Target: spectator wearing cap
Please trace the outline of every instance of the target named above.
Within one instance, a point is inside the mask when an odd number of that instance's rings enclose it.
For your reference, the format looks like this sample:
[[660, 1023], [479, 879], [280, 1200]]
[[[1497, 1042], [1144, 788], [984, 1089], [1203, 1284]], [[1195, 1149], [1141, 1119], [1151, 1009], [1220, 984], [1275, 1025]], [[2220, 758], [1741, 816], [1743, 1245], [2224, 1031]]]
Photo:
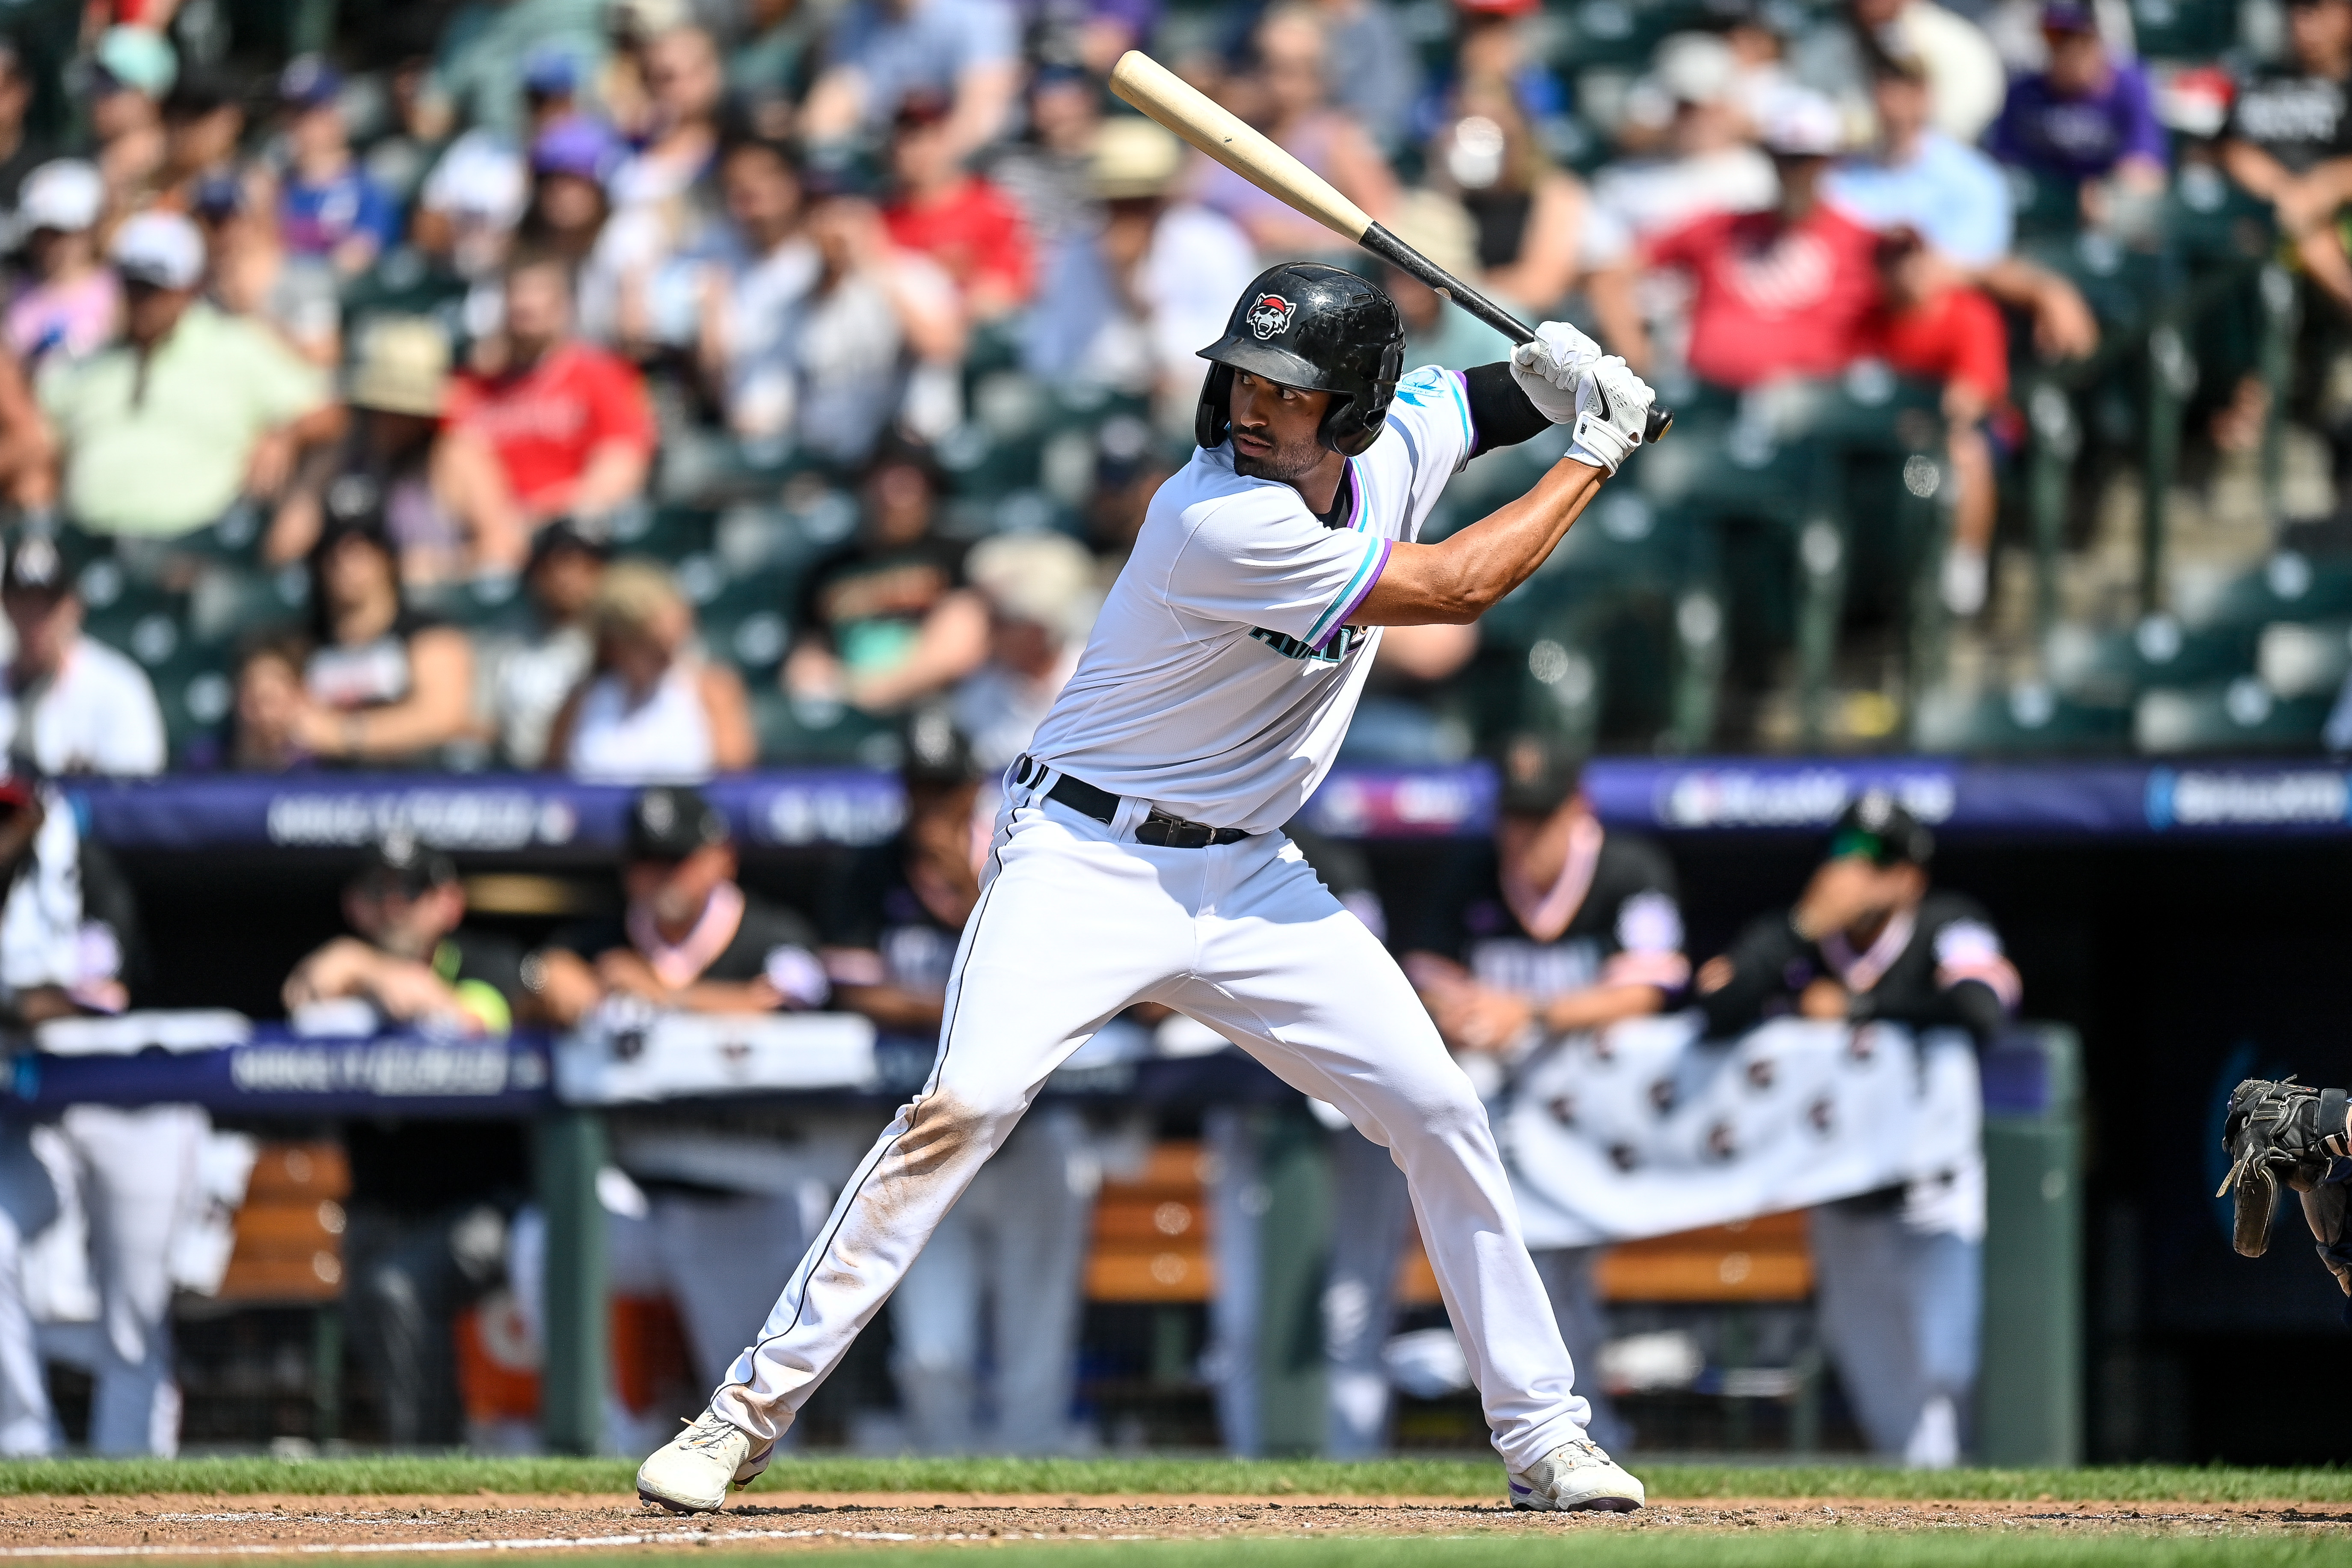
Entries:
[[531, 198], [530, 169], [524, 157], [488, 132], [467, 131], [448, 146], [426, 175], [418, 192], [412, 237], [418, 250], [442, 264], [468, 284], [496, 277]]
[[649, 561], [630, 559], [605, 568], [586, 607], [585, 617], [594, 643], [594, 662], [557, 713], [548, 732], [545, 763], [587, 782], [609, 784], [699, 783], [718, 773], [742, 771], [756, 760], [757, 743], [742, 684], [731, 668], [705, 658], [697, 645], [693, 608], [665, 567]]
[[[1714, 214], [1662, 235], [1643, 247], [1648, 264], [1686, 271], [1694, 287], [1687, 361], [1696, 376], [1724, 387], [1741, 390], [1788, 377], [1828, 377], [1841, 373], [1858, 354], [1863, 324], [1878, 300], [1874, 234], [1821, 196], [1820, 185], [1843, 139], [1835, 108], [1817, 95], [1793, 90], [1780, 98], [1764, 132], [1780, 191], [1778, 205], [1763, 212]], [[1646, 363], [1646, 346], [1626, 357]]]
[[166, 143], [159, 108], [178, 79], [176, 51], [160, 31], [144, 26], [116, 25], [102, 32], [93, 52], [89, 86], [88, 110], [94, 160], [105, 176], [114, 206], [126, 211], [144, 205], [165, 163]]
[[124, 340], [82, 361], [50, 366], [39, 382], [39, 398], [60, 448], [62, 501], [68, 517], [94, 531], [173, 538], [212, 523], [242, 496], [274, 497], [289, 480], [302, 447], [332, 437], [341, 420], [324, 375], [264, 327], [198, 300], [205, 258], [204, 240], [187, 218], [161, 212], [137, 215], [117, 230], [110, 254], [126, 298]]
[[1062, 534], [1043, 532], [992, 537], [974, 547], [967, 560], [967, 575], [988, 608], [988, 659], [954, 687], [947, 710], [958, 731], [968, 738], [972, 762], [983, 774], [999, 775], [1022, 753], [1076, 668], [1100, 603], [1093, 560], [1082, 545]]
[[625, 153], [611, 130], [596, 120], [576, 117], [554, 122], [539, 132], [529, 148], [530, 196], [518, 236], [530, 248], [559, 256], [575, 268], [587, 264], [613, 209], [607, 186]]
[[469, 531], [477, 561], [486, 564], [517, 565], [527, 554], [531, 531], [558, 516], [601, 519], [642, 495], [656, 440], [652, 414], [640, 376], [626, 361], [574, 337], [572, 273], [559, 256], [523, 251], [506, 268], [502, 330], [476, 347], [475, 363], [457, 377], [447, 401], [442, 458], [443, 493]]
[[349, 766], [430, 765], [446, 747], [467, 736], [471, 721], [473, 663], [471, 646], [463, 632], [409, 606], [403, 592], [396, 555], [374, 496], [358, 492], [353, 510], [337, 513], [332, 494], [325, 527], [310, 557], [310, 646], [303, 673], [304, 702], [297, 717], [296, 739], [308, 756]]
[[1627, 262], [1634, 244], [1709, 215], [1759, 211], [1771, 206], [1779, 192], [1772, 162], [1757, 147], [1750, 110], [1738, 94], [1738, 58], [1727, 44], [1713, 35], [1682, 34], [1665, 39], [1636, 100], [1654, 102], [1662, 122], [1656, 150], [1613, 163], [1596, 174], [1592, 187], [1594, 215], [1581, 246], [1586, 264], [1615, 266]]
[[1878, 134], [1874, 149], [1842, 160], [1823, 185], [1829, 199], [1872, 228], [1912, 230], [1973, 284], [2030, 317], [2038, 348], [2051, 359], [2086, 355], [2097, 345], [2097, 324], [2079, 292], [2063, 277], [2012, 253], [2012, 204], [2008, 184], [1998, 165], [1982, 153], [1959, 142], [1931, 123], [1928, 68], [1915, 57], [1881, 53], [1873, 64], [1873, 98]]
[[396, 202], [362, 168], [353, 154], [340, 99], [344, 87], [341, 75], [318, 56], [302, 56], [288, 64], [278, 81], [289, 154], [278, 199], [278, 217], [284, 244], [292, 255], [324, 258], [345, 278], [363, 272], [401, 237], [401, 217]]
[[[1557, 739], [1526, 733], [1509, 739], [1496, 757], [1502, 794], [1491, 843], [1464, 848], [1438, 878], [1431, 894], [1401, 917], [1395, 946], [1446, 1043], [1489, 1097], [1500, 1092], [1512, 1067], [1565, 1036], [1662, 1012], [1680, 1002], [1691, 981], [1675, 872], [1661, 847], [1638, 835], [1603, 827], [1580, 786], [1580, 761]], [[1347, 1388], [1360, 1383], [1360, 1413], [1378, 1413], [1378, 1348], [1386, 1337], [1386, 1282], [1392, 1279], [1402, 1184], [1385, 1161], [1349, 1143], [1340, 1186], [1370, 1205], [1390, 1192], [1388, 1220], [1376, 1233], [1387, 1254], [1358, 1267], [1381, 1303], [1354, 1352], [1334, 1352], [1334, 1416], [1358, 1444], [1380, 1437], [1379, 1420], [1348, 1419]], [[1593, 1249], [1538, 1252], [1537, 1260], [1570, 1351], [1593, 1366], [1606, 1331], [1592, 1283]], [[1603, 1445], [1616, 1417], [1601, 1403], [1594, 1425]]]
[[1021, 209], [988, 179], [962, 169], [949, 136], [950, 106], [945, 99], [917, 95], [905, 100], [895, 120], [889, 153], [894, 195], [883, 213], [885, 229], [897, 247], [930, 258], [957, 283], [968, 316], [982, 323], [1003, 318], [1026, 302], [1034, 291], [1036, 266], [1033, 240]]
[[950, 104], [945, 132], [950, 157], [965, 160], [1003, 134], [1018, 89], [1020, 46], [1017, 16], [1006, 0], [854, 0], [834, 23], [822, 68], [803, 105], [799, 130], [803, 144], [823, 145], [880, 132], [893, 121], [904, 101], [919, 93], [942, 97]]
[[372, 504], [381, 510], [405, 584], [428, 584], [471, 576], [479, 563], [462, 521], [443, 496], [444, 479], [436, 472], [438, 431], [447, 400], [450, 374], [450, 342], [439, 322], [428, 317], [384, 315], [370, 318], [361, 336], [346, 384], [345, 401], [353, 417], [341, 443], [299, 483], [277, 513], [263, 553], [269, 562], [289, 563], [306, 557], [318, 537], [331, 492], [341, 492], [347, 512]]
[[[1727, 1037], [1775, 1016], [1893, 1024], [1918, 1032], [1963, 1029], [1980, 1050], [2005, 1030], [2021, 997], [2020, 980], [1985, 910], [1966, 895], [1932, 889], [1928, 870], [1934, 838], [1915, 816], [1881, 790], [1858, 797], [1836, 825], [1826, 855], [1791, 911], [1759, 918], [1725, 953], [1701, 966], [1695, 991], [1711, 1034]], [[1823, 1339], [1873, 1451], [1916, 1466], [1941, 1468], [1958, 1462], [1978, 1359], [1985, 1195], [1982, 1152], [1974, 1150], [1956, 1167], [1886, 1191], [1816, 1207], [1809, 1216]]]
[[528, 632], [488, 641], [481, 650], [488, 705], [482, 720], [500, 759], [509, 767], [529, 771], [549, 766], [549, 737], [553, 722], [572, 693], [591, 672], [597, 651], [589, 616], [610, 554], [605, 546], [561, 520], [538, 532], [523, 574], [523, 584], [534, 617]]
[[[523, 1131], [517, 1122], [369, 1119], [346, 1122], [340, 1131], [352, 1175], [341, 1251], [346, 1284], [341, 1299], [354, 1356], [376, 1383], [385, 1440], [404, 1447], [448, 1447], [465, 1439], [452, 1323], [457, 1312], [498, 1281], [505, 1221], [529, 1193]], [[450, 858], [401, 835], [388, 838], [342, 890], [342, 910], [352, 934], [334, 937], [298, 963], [282, 985], [283, 1003], [298, 1029], [312, 1017], [324, 1024], [336, 1009], [363, 1005], [382, 1024], [476, 1037], [506, 1036], [522, 997], [520, 946], [468, 922], [466, 889]]]
[[931, 439], [944, 434], [960, 417], [961, 363], [968, 339], [967, 323], [955, 282], [936, 262], [892, 245], [879, 210], [861, 196], [833, 193], [814, 203], [805, 218], [805, 233], [820, 261], [816, 279], [774, 330], [791, 395], [789, 419], [794, 445], [805, 455], [855, 470], [893, 424]]
[[[891, 1299], [892, 1368], [909, 1442], [918, 1451], [1043, 1453], [1068, 1449], [1087, 1240], [1101, 1170], [1083, 1116], [1073, 1105], [1046, 1102], [1030, 1110], [934, 1234]], [[948, 977], [961, 935], [980, 897], [978, 812], [990, 784], [941, 713], [926, 709], [908, 722], [901, 773], [908, 802], [905, 824], [894, 840], [862, 851], [845, 864], [829, 898], [823, 955], [841, 1008], [867, 1016], [884, 1035], [931, 1043], [940, 1031]]]
[[812, 567], [794, 623], [800, 635], [781, 672], [785, 690], [803, 701], [823, 704], [848, 703], [869, 712], [890, 713], [946, 689], [978, 668], [987, 653], [988, 618], [985, 604], [964, 584], [964, 549], [934, 531], [942, 477], [927, 450], [895, 437], [876, 453], [865, 475], [860, 533]]
[[799, 169], [786, 146], [764, 140], [744, 140], [730, 146], [720, 160], [719, 185], [726, 218], [716, 254], [706, 259], [696, 340], [698, 365], [730, 427], [751, 450], [772, 454], [790, 445], [797, 398], [792, 346], [782, 335], [799, 303], [815, 284], [823, 265], [816, 248], [803, 232], [803, 189]]
[[[830, 996], [814, 926], [798, 911], [741, 887], [729, 824], [697, 789], [662, 785], [639, 791], [629, 808], [622, 877], [623, 912], [562, 930], [523, 966], [541, 1012], [558, 1026], [572, 1027], [602, 1015], [640, 1025], [648, 1010], [740, 1016], [798, 1012], [823, 1006]], [[645, 1200], [635, 1222], [614, 1226], [614, 1284], [669, 1295], [677, 1306], [696, 1377], [716, 1383], [765, 1319], [801, 1255], [803, 1185], [815, 1184], [808, 1142], [828, 1141], [824, 1128], [844, 1113], [822, 1112], [804, 1137], [784, 1119], [762, 1121], [760, 1131], [707, 1110], [684, 1109], [618, 1117], [613, 1129], [613, 1160]], [[829, 1205], [835, 1181], [816, 1184], [815, 1205]], [[848, 1130], [862, 1152], [873, 1121]], [[838, 1162], [845, 1175], [855, 1154]]]
[[1122, 116], [1101, 121], [1091, 143], [1089, 179], [1103, 217], [1092, 233], [1050, 250], [1041, 298], [1047, 302], [1032, 310], [1023, 325], [1024, 361], [1032, 373], [1048, 379], [1073, 377], [1151, 397], [1171, 426], [1190, 421], [1205, 368], [1195, 351], [1219, 332], [1234, 300], [1259, 270], [1250, 237], [1230, 218], [1192, 200], [1182, 192], [1183, 148], [1171, 132], [1140, 117]]
[[16, 213], [25, 236], [31, 280], [9, 303], [5, 322], [8, 347], [27, 366], [49, 358], [79, 359], [97, 351], [114, 338], [122, 308], [116, 274], [100, 263], [94, 232], [106, 201], [103, 181], [94, 165], [79, 159], [60, 159], [40, 166], [24, 180]]
[[0, 741], [11, 772], [22, 776], [86, 773], [140, 775], [160, 773], [165, 765], [165, 731], [152, 687], [138, 664], [116, 650], [82, 634], [83, 604], [71, 571], [57, 543], [46, 533], [26, 532], [15, 543], [0, 578], [0, 601], [14, 634], [14, 648], [0, 681]]
[[205, 241], [207, 293], [212, 302], [228, 313], [268, 329], [309, 362], [331, 372], [341, 359], [340, 277], [328, 257], [289, 253], [267, 176], [255, 173], [209, 175], [196, 184], [192, 212]]
[[2125, 196], [2154, 197], [2166, 184], [2168, 147], [2147, 77], [2137, 62], [2112, 58], [2100, 36], [2094, 10], [2078, 0], [2053, 0], [2042, 8], [2042, 27], [2051, 55], [2046, 69], [2013, 79], [2000, 117], [1986, 136], [1986, 147], [1999, 161], [2038, 175], [2080, 187], [2085, 220], [2102, 222], [2107, 213], [2107, 187]]
[[2252, 195], [2271, 203], [2309, 281], [2345, 315], [2352, 315], [2352, 266], [2336, 217], [2352, 198], [2352, 0], [2295, 0], [2286, 7], [2290, 59], [2261, 68], [2239, 86], [2221, 142], [2221, 163], [2234, 180]]
[[1790, 75], [1797, 84], [1829, 97], [1846, 119], [1852, 140], [1868, 139], [1871, 61], [1874, 53], [1891, 53], [1925, 61], [1928, 68], [1932, 121], [1940, 131], [1964, 143], [1975, 143], [2001, 110], [2007, 73], [1991, 38], [1969, 17], [1930, 0], [1847, 0], [1843, 16], [1831, 16], [1796, 38], [1788, 55]]
[[[1253, 68], [1234, 85], [1234, 106], [1250, 122], [1379, 221], [1387, 218], [1399, 195], [1396, 181], [1384, 156], [1354, 117], [1329, 104], [1326, 85], [1328, 62], [1328, 24], [1320, 9], [1287, 3], [1267, 13], [1252, 37]], [[1234, 219], [1248, 233], [1263, 256], [1333, 253], [1337, 247], [1331, 232], [1222, 165], [1204, 160], [1196, 164], [1195, 199]]]

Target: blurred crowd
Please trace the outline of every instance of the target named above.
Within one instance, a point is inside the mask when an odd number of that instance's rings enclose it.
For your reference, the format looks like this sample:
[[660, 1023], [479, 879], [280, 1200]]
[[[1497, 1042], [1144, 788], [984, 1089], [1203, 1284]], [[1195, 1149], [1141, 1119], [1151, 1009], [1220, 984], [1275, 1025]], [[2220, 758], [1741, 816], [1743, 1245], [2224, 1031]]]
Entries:
[[[2019, 210], [2056, 200], [2071, 224], [2126, 241], [2151, 223], [2177, 163], [2221, 172], [2271, 209], [2317, 297], [2352, 310], [2344, 239], [2352, 4], [2294, 0], [2244, 80], [2140, 62], [2120, 0], [1681, 0], [1627, 10], [1655, 45], [1625, 69], [1580, 68], [1580, 33], [1533, 0], [1323, 0], [1167, 13], [1153, 0], [481, 0], [432, 6], [273, 68], [151, 0], [91, 16], [68, 60], [0, 49], [0, 208], [9, 246], [0, 373], [0, 491], [61, 554], [47, 631], [23, 577], [11, 700], [90, 712], [38, 719], [46, 770], [498, 764], [646, 782], [818, 753], [843, 712], [887, 721], [931, 697], [1023, 711], [1045, 700], [1157, 481], [1182, 458], [1204, 343], [1262, 261], [1306, 254], [1377, 266], [1108, 97], [1104, 74], [1124, 48], [1150, 47], [1426, 253], [1528, 316], [1584, 321], [1686, 408], [1789, 409], [1790, 390], [1895, 376], [1940, 410], [1936, 593], [1955, 616], [1984, 608], [2002, 477], [2021, 442], [2011, 371], [2091, 353], [2102, 325], [2066, 273], [2021, 252]], [[1503, 356], [1501, 339], [1408, 279], [1386, 275], [1412, 325], [1410, 361], [1460, 366]], [[1389, 638], [1381, 681], [1418, 701], [1471, 668], [1478, 633]], [[63, 658], [82, 612], [104, 611], [114, 652]], [[74, 730], [139, 744], [77, 751]]]

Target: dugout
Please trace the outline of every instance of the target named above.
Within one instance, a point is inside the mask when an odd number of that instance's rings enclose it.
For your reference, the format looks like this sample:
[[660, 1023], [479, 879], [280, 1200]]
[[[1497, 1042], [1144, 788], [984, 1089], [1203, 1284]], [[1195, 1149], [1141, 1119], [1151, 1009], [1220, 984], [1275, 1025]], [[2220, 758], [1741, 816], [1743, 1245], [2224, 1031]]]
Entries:
[[[2209, 1195], [2219, 1180], [2218, 1121], [2230, 1083], [2253, 1071], [2343, 1082], [2352, 1072], [2338, 1025], [2347, 974], [2342, 900], [2352, 777], [2326, 764], [1989, 766], [1912, 757], [1880, 761], [1596, 762], [1589, 784], [1605, 818], [1661, 835], [1681, 871], [1693, 952], [1715, 952], [1747, 918], [1790, 900], [1817, 854], [1821, 829], [1861, 786], [1894, 787], [1941, 835], [1937, 876], [1989, 905], [2025, 979], [2029, 1016], [2068, 1025], [2080, 1037], [2080, 1150], [2063, 1125], [2024, 1126], [1995, 1188], [2006, 1235], [2034, 1212], [2056, 1228], [2031, 1241], [2037, 1257], [2076, 1261], [2006, 1306], [1999, 1265], [1988, 1300], [2010, 1328], [1988, 1332], [1987, 1389], [2009, 1380], [2032, 1394], [2032, 1414], [1986, 1451], [2011, 1458], [2310, 1462], [2333, 1457], [2329, 1425], [2253, 1415], [2235, 1395], [2235, 1368], [2291, 1358], [2326, 1390], [2342, 1353], [2339, 1300], [2287, 1215], [2271, 1256], [2251, 1262], [2230, 1253], [2226, 1211]], [[622, 795], [545, 780], [316, 777], [80, 785], [79, 799], [92, 830], [115, 848], [139, 890], [155, 958], [158, 1005], [235, 1006], [267, 1018], [287, 965], [337, 924], [336, 889], [363, 846], [396, 822], [457, 854], [484, 912], [528, 935], [605, 899]], [[746, 878], [786, 899], [806, 899], [840, 846], [887, 834], [896, 809], [888, 778], [847, 771], [730, 780], [714, 792], [745, 834]], [[1364, 840], [1391, 906], [1413, 896], [1450, 837], [1483, 831], [1490, 787], [1474, 768], [1338, 773], [1310, 808], [1318, 827]], [[559, 1140], [542, 1144], [543, 1158], [583, 1160]]]

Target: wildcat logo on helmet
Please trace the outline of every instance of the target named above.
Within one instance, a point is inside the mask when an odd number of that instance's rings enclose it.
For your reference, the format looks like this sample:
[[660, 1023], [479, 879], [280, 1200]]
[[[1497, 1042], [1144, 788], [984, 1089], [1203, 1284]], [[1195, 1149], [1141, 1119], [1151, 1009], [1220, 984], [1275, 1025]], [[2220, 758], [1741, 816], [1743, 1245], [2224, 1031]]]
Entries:
[[1293, 302], [1278, 295], [1269, 293], [1260, 296], [1248, 311], [1246, 320], [1255, 336], [1263, 342], [1288, 329], [1297, 309]]

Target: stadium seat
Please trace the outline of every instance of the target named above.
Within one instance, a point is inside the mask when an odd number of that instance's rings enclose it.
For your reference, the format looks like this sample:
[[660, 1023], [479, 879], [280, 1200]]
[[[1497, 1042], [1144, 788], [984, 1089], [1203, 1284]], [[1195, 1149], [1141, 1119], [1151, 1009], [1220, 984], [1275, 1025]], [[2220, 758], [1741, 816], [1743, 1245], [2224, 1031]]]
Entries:
[[2250, 674], [2226, 683], [2187, 689], [2159, 689], [2142, 693], [2134, 710], [2132, 734], [2137, 750], [2152, 754], [2207, 752], [2315, 751], [2332, 700], [2326, 696], [2279, 699], [2256, 677]]

